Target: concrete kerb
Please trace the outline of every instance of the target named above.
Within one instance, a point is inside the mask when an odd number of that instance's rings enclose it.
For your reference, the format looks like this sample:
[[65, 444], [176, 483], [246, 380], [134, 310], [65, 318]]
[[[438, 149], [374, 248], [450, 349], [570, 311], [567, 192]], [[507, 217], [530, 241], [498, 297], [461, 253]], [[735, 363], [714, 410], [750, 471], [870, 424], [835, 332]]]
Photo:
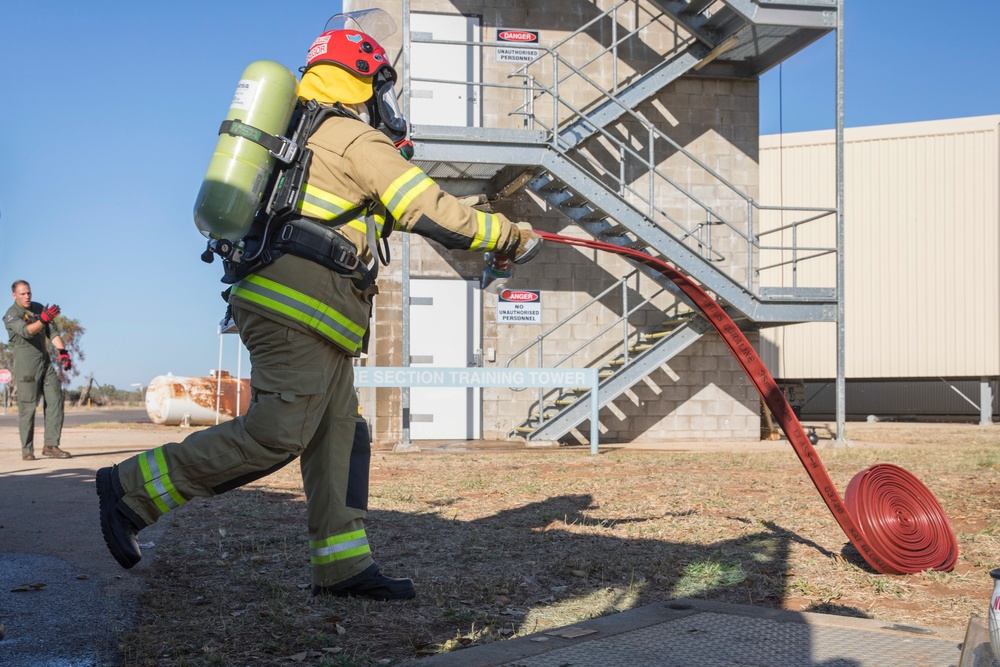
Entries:
[[517, 638], [402, 663], [406, 667], [552, 667], [563, 664], [578, 667], [687, 667], [694, 665], [766, 665], [770, 667], [801, 667], [809, 665], [841, 665], [855, 667], [897, 667], [901, 665], [958, 665], [963, 648], [948, 630], [895, 625], [878, 620], [769, 609], [696, 600], [676, 600], [658, 603]]

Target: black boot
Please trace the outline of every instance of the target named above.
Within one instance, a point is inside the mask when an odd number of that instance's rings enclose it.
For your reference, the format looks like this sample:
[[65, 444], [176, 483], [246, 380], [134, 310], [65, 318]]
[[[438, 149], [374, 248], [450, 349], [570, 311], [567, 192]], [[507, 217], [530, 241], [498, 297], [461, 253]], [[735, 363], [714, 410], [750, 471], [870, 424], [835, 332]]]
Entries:
[[137, 535], [139, 529], [118, 507], [119, 502], [124, 495], [124, 491], [118, 478], [117, 466], [101, 468], [96, 475], [97, 492], [99, 497], [101, 530], [105, 541], [114, 558], [124, 568], [129, 569], [142, 560]]
[[373, 564], [361, 573], [342, 582], [329, 586], [323, 586], [313, 585], [312, 592], [313, 596], [326, 595], [341, 597], [366, 597], [377, 600], [411, 599], [415, 597], [415, 590], [412, 579], [406, 578], [396, 578], [388, 577], [382, 574], [377, 564]]

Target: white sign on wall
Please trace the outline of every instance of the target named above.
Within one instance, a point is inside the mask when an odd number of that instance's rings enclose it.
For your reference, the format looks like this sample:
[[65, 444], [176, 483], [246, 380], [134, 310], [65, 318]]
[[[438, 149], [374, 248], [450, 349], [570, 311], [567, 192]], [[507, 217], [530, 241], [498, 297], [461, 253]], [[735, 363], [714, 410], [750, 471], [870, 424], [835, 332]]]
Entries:
[[497, 324], [541, 324], [540, 290], [525, 290], [503, 289], [498, 296], [497, 307]]
[[496, 41], [499, 45], [494, 49], [497, 62], [529, 63], [539, 56], [540, 50], [529, 47], [539, 43], [539, 32], [534, 30], [497, 28]]

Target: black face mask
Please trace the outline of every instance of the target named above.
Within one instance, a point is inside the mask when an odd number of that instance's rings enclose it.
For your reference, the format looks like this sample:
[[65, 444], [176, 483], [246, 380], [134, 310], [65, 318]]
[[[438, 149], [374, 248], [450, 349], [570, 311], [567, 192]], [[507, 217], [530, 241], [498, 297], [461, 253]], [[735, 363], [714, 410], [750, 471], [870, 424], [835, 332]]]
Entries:
[[386, 135], [396, 146], [407, 160], [411, 159], [413, 155], [413, 145], [409, 138], [408, 125], [400, 110], [391, 77], [383, 71], [376, 75], [373, 85], [374, 95], [367, 104], [368, 109], [371, 116], [371, 125]]

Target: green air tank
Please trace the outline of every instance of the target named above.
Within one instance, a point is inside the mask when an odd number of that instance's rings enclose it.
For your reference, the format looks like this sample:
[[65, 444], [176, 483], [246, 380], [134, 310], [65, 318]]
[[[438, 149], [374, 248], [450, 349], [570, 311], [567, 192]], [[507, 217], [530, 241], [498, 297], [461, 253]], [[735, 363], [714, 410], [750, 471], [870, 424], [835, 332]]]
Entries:
[[[235, 242], [247, 233], [260, 206], [277, 160], [265, 147], [244, 136], [234, 136], [221, 132], [196, 201], [194, 211], [195, 224], [201, 233], [209, 239], [226, 239]], [[256, 130], [272, 135], [286, 135], [297, 100], [297, 79], [289, 69], [275, 61], [261, 60], [252, 63], [245, 69], [237, 87], [226, 120], [240, 122], [233, 129], [253, 138]]]

